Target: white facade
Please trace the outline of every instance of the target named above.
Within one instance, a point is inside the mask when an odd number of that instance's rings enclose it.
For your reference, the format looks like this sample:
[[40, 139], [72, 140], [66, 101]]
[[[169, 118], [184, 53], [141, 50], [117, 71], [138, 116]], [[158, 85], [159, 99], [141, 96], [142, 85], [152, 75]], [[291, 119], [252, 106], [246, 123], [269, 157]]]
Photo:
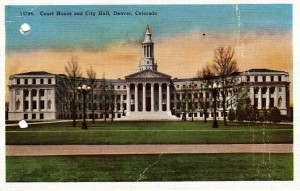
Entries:
[[[145, 38], [142, 44], [142, 58], [139, 65], [139, 72], [127, 76], [122, 80], [106, 80], [107, 86], [115, 92], [114, 105], [115, 103], [113, 118], [123, 120], [171, 120], [176, 119], [180, 120], [182, 116], [182, 110], [179, 105], [180, 100], [187, 99], [187, 104], [193, 100], [195, 106], [192, 112], [187, 112], [187, 118], [203, 119], [201, 98], [206, 97], [211, 98], [211, 92], [204, 88], [205, 83], [201, 80], [193, 78], [187, 79], [173, 79], [168, 75], [157, 71], [157, 64], [154, 58], [154, 44], [152, 41], [149, 27], [147, 26], [145, 34]], [[71, 119], [71, 113], [67, 109], [62, 107], [63, 98], [58, 96], [59, 87], [58, 80], [66, 76], [52, 74], [42, 71], [11, 75], [9, 79], [9, 120], [41, 120], [64, 119]], [[237, 74], [240, 84], [248, 88], [248, 93], [251, 100], [251, 104], [259, 109], [273, 107], [278, 107], [283, 115], [287, 115], [289, 108], [289, 75], [287, 72], [264, 69], [253, 69]], [[95, 119], [103, 119], [105, 115], [99, 101], [101, 94], [95, 93]], [[88, 110], [87, 114], [88, 118], [92, 118], [91, 107], [91, 99], [88, 99]], [[103, 81], [100, 79], [96, 81], [96, 89], [100, 89]], [[220, 106], [217, 112], [217, 117], [220, 118], [224, 115]], [[77, 118], [82, 118], [82, 113], [80, 108], [77, 113]], [[209, 109], [209, 114], [208, 119], [212, 119], [212, 109]], [[106, 117], [110, 118], [112, 114], [106, 112]], [[218, 83], [218, 77], [213, 80]], [[230, 107], [235, 108], [234, 104]]]

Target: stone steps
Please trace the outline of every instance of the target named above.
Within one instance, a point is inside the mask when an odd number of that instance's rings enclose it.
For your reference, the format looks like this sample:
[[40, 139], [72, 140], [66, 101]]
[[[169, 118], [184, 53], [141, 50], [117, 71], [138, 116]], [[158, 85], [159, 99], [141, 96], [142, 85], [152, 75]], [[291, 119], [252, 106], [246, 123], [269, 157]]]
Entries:
[[170, 111], [156, 111], [154, 112], [131, 112], [126, 116], [123, 117], [119, 120], [180, 120], [180, 118], [176, 118], [178, 117], [172, 115]]

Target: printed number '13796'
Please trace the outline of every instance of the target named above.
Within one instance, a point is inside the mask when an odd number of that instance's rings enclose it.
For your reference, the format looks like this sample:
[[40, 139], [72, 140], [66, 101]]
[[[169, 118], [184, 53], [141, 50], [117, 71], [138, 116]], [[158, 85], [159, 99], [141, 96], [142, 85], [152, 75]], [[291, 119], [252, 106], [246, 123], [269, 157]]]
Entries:
[[23, 11], [25, 12], [20, 12], [20, 15], [23, 16], [34, 16], [34, 13], [33, 12]]

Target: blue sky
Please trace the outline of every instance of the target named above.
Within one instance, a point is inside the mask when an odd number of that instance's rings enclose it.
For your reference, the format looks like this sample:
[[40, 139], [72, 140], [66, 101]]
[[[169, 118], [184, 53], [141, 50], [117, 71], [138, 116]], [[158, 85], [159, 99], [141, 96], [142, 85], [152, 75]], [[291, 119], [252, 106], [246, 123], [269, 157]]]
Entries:
[[[205, 33], [211, 35], [235, 33], [239, 32], [244, 33], [251, 32], [273, 34], [271, 33], [292, 32], [292, 5], [238, 5], [238, 11], [236, 11], [236, 5], [170, 5], [126, 6], [121, 6], [6, 6], [6, 51], [16, 51], [46, 49], [62, 50], [75, 49], [86, 49], [91, 50], [103, 48], [112, 43], [123, 41], [139, 42], [143, 37], [143, 33], [147, 24], [150, 24], [151, 30], [156, 33], [156, 38], [164, 38], [179, 34], [187, 34], [193, 32]], [[61, 12], [100, 11], [98, 10], [119, 11], [131, 11], [133, 16], [41, 16], [40, 12], [63, 11]], [[28, 23], [31, 27], [30, 33], [26, 35], [22, 35], [19, 31], [19, 26], [24, 23]], [[153, 11], [157, 12], [157, 16], [134, 16], [135, 11]], [[34, 11], [34, 16], [20, 16], [20, 11], [30, 11]]]

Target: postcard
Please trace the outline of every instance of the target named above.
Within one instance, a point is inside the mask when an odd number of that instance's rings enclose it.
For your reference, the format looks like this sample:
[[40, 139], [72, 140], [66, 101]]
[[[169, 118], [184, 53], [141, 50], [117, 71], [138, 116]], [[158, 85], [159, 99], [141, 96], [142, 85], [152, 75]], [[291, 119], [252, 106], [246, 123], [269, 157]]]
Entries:
[[4, 70], [5, 104], [4, 189], [62, 189], [67, 190], [88, 188], [92, 190], [101, 189], [150, 190], [229, 189], [233, 190], [242, 186], [246, 189], [262, 188], [269, 191], [273, 186], [286, 184], [291, 190], [296, 189], [295, 159], [294, 96], [294, 63], [293, 55], [294, 45], [293, 4], [238, 4], [199, 4], [92, 4], [62, 5], [4, 4], [5, 50]]

